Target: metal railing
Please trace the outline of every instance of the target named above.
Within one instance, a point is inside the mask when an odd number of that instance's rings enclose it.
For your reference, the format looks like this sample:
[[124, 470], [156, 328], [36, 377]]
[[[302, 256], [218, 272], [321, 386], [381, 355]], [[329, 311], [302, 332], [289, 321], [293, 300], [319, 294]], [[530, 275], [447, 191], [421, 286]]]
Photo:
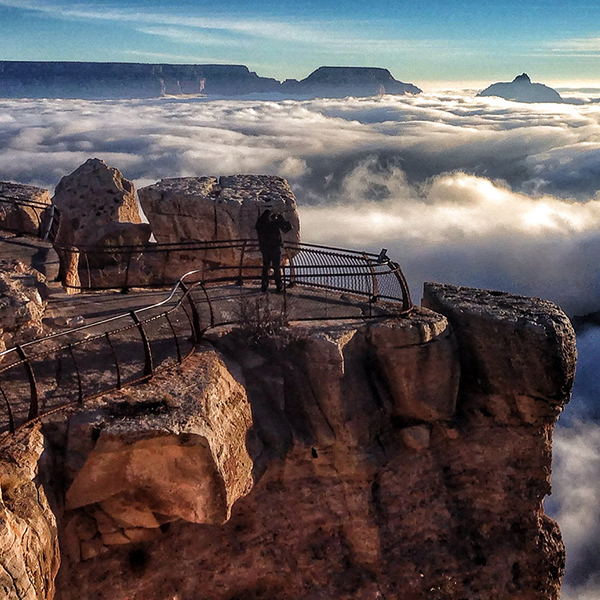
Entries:
[[[150, 378], [161, 370], [182, 362], [190, 355], [206, 329], [220, 325], [239, 322], [242, 309], [251, 297], [269, 299], [245, 283], [260, 280], [261, 265], [253, 262], [256, 243], [247, 239], [203, 245], [212, 251], [235, 247], [241, 250], [244, 257], [236, 266], [219, 265], [191, 271], [182, 276], [164, 300], [143, 308], [25, 343], [0, 353], [0, 401], [5, 417], [0, 424], [0, 430], [14, 432], [21, 426], [39, 417], [70, 406], [83, 405], [84, 401]], [[386, 256], [306, 244], [287, 244], [286, 249], [287, 264], [283, 268], [284, 294], [272, 297], [273, 307], [291, 321], [360, 318], [405, 314], [412, 306], [408, 289], [400, 267]]]
[[[257, 241], [245, 239], [136, 246], [75, 247], [54, 245], [56, 249], [76, 271], [78, 284], [69, 286], [85, 290], [146, 288], [174, 286], [165, 299], [155, 304], [25, 343], [0, 353], [0, 431], [13, 433], [20, 427], [40, 417], [148, 379], [158, 372], [182, 362], [193, 353], [194, 347], [208, 328], [241, 322], [250, 295], [262, 299], [255, 286], [245, 284], [260, 282], [262, 263]], [[282, 256], [283, 295], [273, 297], [274, 309], [285, 316], [286, 321], [363, 318], [406, 314], [412, 307], [409, 290], [399, 265], [388, 258], [384, 250], [379, 255], [310, 244], [285, 243]], [[59, 213], [52, 205], [5, 196], [0, 198], [0, 228], [53, 241], [59, 222]]]
[[0, 353], [0, 402], [6, 415], [1, 424], [1, 430], [13, 433], [21, 426], [43, 415], [71, 406], [77, 405], [101, 395], [150, 378], [157, 372], [181, 362], [193, 352], [194, 344], [201, 338], [200, 319], [194, 294], [203, 290], [200, 282], [188, 287], [182, 279], [164, 300], [149, 306], [22, 344]]
[[[261, 257], [257, 240], [238, 239], [231, 240], [153, 244], [134, 246], [55, 246], [62, 256], [71, 255], [70, 263], [77, 266], [77, 282], [65, 281], [64, 285], [73, 289], [86, 290], [119, 289], [163, 287], [174, 284], [182, 274], [201, 265], [201, 277], [205, 283], [236, 282], [241, 285], [246, 281], [259, 279], [261, 269]], [[365, 295], [373, 301], [380, 299], [394, 301], [402, 300], [409, 309], [410, 299], [408, 287], [399, 265], [390, 260], [384, 252], [377, 254], [310, 244], [285, 242], [282, 254], [282, 274], [288, 285], [299, 283], [313, 287]]]

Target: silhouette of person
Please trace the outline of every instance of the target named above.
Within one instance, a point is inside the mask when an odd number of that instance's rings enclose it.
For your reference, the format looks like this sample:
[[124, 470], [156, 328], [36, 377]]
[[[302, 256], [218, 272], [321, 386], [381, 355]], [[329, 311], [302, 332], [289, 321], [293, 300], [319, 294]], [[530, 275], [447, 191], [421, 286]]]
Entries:
[[281, 270], [282, 231], [285, 233], [290, 231], [292, 227], [290, 223], [280, 214], [273, 213], [270, 209], [265, 209], [258, 219], [255, 226], [260, 250], [262, 254], [263, 262], [261, 284], [261, 291], [265, 292], [267, 290], [269, 281], [269, 271], [272, 267], [277, 292], [281, 292], [283, 288]]

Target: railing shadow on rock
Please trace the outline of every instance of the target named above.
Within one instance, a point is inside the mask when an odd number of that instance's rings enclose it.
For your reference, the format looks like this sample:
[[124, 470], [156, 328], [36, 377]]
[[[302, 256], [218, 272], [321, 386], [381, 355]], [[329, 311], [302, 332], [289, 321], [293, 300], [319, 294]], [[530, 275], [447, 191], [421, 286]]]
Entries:
[[[0, 423], [0, 431], [14, 432], [21, 426], [39, 417], [151, 378], [157, 372], [183, 362], [190, 355], [206, 330], [212, 327], [240, 322], [243, 310], [251, 301], [268, 302], [289, 322], [325, 319], [360, 319], [406, 314], [412, 307], [408, 288], [400, 267], [383, 253], [379, 255], [307, 244], [285, 244], [283, 263], [284, 292], [280, 295], [258, 293], [262, 265], [256, 240], [228, 240], [184, 244], [158, 245], [154, 247], [68, 248], [69, 252], [79, 252], [80, 264], [89, 270], [86, 284], [82, 289], [148, 287], [164, 287], [173, 276], [171, 257], [184, 253], [203, 267], [183, 274], [164, 300], [152, 305], [26, 343], [0, 353], [0, 403], [7, 417]], [[109, 257], [119, 269], [117, 278], [99, 278], [93, 273], [94, 265], [107, 265]], [[117, 259], [129, 256], [124, 268]], [[156, 270], [159, 259], [166, 267]], [[221, 262], [225, 255], [229, 264]]]

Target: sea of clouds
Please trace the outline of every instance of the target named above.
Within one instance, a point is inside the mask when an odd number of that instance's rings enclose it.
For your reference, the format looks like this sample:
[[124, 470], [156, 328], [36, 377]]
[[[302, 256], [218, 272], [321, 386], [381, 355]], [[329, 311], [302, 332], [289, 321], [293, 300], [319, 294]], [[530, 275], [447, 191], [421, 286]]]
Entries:
[[[430, 92], [418, 96], [301, 100], [167, 98], [140, 101], [0, 100], [0, 178], [52, 188], [89, 157], [100, 157], [141, 187], [166, 177], [262, 173], [287, 177], [299, 200], [303, 241], [376, 251], [387, 247], [390, 256], [401, 263], [417, 301], [424, 280], [500, 289], [547, 298], [557, 302], [572, 316], [600, 310], [600, 89], [569, 90], [566, 104], [521, 104], [493, 98], [477, 98], [471, 90]], [[564, 599], [600, 598], [600, 384], [596, 373], [600, 358], [600, 328], [591, 328], [579, 336], [580, 360], [574, 396], [555, 433], [554, 493], [546, 507], [559, 518], [568, 550], [568, 567]]]

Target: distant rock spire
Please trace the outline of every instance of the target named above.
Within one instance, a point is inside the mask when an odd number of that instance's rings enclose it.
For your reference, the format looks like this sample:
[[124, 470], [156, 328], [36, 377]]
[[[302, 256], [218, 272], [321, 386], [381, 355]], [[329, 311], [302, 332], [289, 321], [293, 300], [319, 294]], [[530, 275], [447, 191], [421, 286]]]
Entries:
[[530, 84], [532, 83], [530, 78], [526, 73], [522, 73], [522, 74], [518, 76], [514, 79], [512, 83], [519, 83]]

